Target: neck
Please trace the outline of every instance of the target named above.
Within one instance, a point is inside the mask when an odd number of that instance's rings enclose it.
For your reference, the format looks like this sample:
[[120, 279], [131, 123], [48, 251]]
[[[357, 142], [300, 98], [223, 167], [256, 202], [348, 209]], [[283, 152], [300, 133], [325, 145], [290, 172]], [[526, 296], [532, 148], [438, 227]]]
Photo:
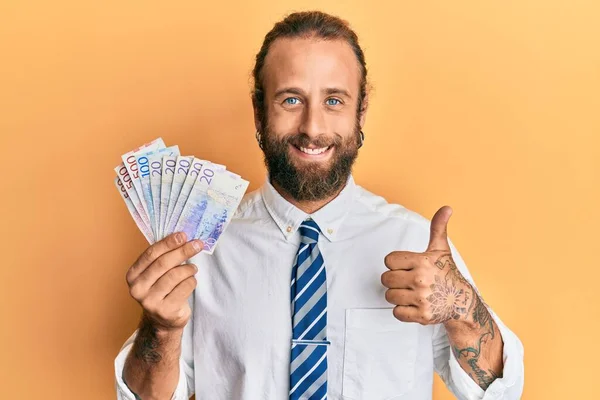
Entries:
[[311, 201], [299, 201], [294, 198], [288, 193], [281, 188], [277, 183], [271, 182], [276, 191], [286, 200], [304, 212], [308, 214], [312, 214], [320, 209], [337, 197], [346, 185], [343, 186], [332, 195], [324, 199], [317, 200]]

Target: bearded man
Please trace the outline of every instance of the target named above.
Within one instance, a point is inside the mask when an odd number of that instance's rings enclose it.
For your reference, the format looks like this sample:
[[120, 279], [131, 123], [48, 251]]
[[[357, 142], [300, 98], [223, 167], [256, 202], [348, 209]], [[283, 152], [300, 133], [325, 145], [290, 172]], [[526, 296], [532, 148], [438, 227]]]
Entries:
[[351, 168], [365, 139], [363, 131], [368, 107], [367, 65], [356, 35], [344, 20], [318, 11], [289, 14], [268, 33], [255, 61], [253, 100], [257, 143], [263, 151], [268, 173], [264, 186], [244, 198], [212, 257], [201, 252], [202, 244], [178, 232], [148, 247], [126, 273], [131, 295], [143, 308], [140, 325], [118, 354], [115, 364], [118, 399], [188, 399], [194, 392], [197, 400], [330, 399], [432, 399], [433, 372], [437, 372], [458, 399], [519, 399], [523, 388], [523, 345], [482, 300], [462, 258], [447, 236], [447, 226], [452, 210], [442, 206], [431, 221], [399, 205], [391, 204], [354, 183]]

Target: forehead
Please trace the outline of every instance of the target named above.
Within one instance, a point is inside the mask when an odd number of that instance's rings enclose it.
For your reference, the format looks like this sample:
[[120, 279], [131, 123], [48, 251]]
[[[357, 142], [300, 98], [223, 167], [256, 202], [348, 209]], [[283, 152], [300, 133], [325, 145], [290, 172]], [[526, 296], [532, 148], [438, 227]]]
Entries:
[[338, 87], [346, 89], [355, 97], [358, 92], [360, 80], [360, 72], [357, 58], [349, 44], [343, 40], [326, 40], [314, 38], [279, 38], [273, 42], [266, 57], [263, 69], [263, 82], [265, 90], [268, 93], [287, 86], [299, 87], [305, 90], [318, 90], [325, 87]]

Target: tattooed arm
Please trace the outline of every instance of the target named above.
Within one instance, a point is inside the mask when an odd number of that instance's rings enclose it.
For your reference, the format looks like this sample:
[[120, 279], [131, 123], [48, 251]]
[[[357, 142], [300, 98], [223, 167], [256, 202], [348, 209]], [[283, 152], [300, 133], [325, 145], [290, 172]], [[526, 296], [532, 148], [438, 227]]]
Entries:
[[391, 290], [386, 291], [386, 299], [397, 306], [393, 311], [395, 316], [402, 321], [420, 323], [424, 325], [443, 324], [446, 329], [451, 348], [463, 370], [485, 391], [495, 379], [503, 376], [503, 340], [498, 328], [485, 305], [476, 291], [457, 268], [450, 251], [431, 250], [422, 254], [403, 252], [395, 252], [387, 256], [385, 262], [391, 270], [382, 273], [382, 283]]
[[464, 298], [468, 304], [468, 308], [463, 308], [457, 319], [451, 318], [444, 323], [450, 343], [451, 348], [460, 365], [468, 374], [483, 390], [487, 389], [496, 378], [502, 377], [503, 369], [503, 341], [497, 326], [484, 303], [472, 286], [468, 284], [469, 289], [464, 289]]
[[[442, 207], [434, 216], [431, 223], [429, 244], [425, 252], [393, 251], [384, 258], [384, 263], [389, 270], [384, 272], [381, 277], [382, 284], [389, 289], [385, 293], [386, 300], [395, 306], [392, 314], [402, 322], [415, 322], [424, 325], [437, 325], [433, 339], [435, 369], [460, 399], [474, 399], [486, 395], [486, 399], [499, 398], [516, 399], [520, 397], [523, 385], [523, 356], [522, 345], [516, 336], [505, 327], [485, 305], [471, 281], [464, 278], [468, 271], [462, 259], [447, 237], [447, 225], [450, 214], [449, 207]], [[460, 270], [453, 258], [453, 252], [460, 264]], [[452, 360], [451, 354], [455, 354], [456, 362]]]
[[177, 399], [188, 399], [188, 378], [186, 357], [193, 360], [193, 356], [181, 357], [184, 332], [189, 332], [193, 319], [193, 301], [189, 301], [197, 283], [195, 278], [198, 268], [193, 264], [185, 262], [201, 251], [204, 245], [197, 240], [187, 241], [185, 233], [177, 232], [151, 245], [144, 251], [127, 271], [126, 279], [131, 297], [139, 303], [143, 310], [141, 321], [136, 334], [132, 335], [133, 343], [126, 343], [115, 360], [118, 399], [131, 399], [135, 394], [144, 399], [171, 398], [174, 392]]
[[182, 332], [162, 332], [156, 329], [148, 318], [143, 314], [133, 346], [127, 357], [124, 367], [123, 376], [125, 383], [137, 398], [148, 399], [170, 399], [178, 384], [181, 348]]

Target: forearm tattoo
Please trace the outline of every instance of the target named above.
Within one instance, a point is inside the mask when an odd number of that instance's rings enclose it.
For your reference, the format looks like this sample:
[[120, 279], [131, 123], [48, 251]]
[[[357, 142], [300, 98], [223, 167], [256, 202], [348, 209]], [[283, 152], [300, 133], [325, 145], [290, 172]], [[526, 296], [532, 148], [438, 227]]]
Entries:
[[496, 337], [493, 320], [484, 302], [475, 290], [457, 269], [450, 253], [446, 253], [439, 256], [434, 265], [442, 271], [448, 267], [446, 274], [442, 277], [436, 275], [434, 283], [430, 286], [432, 293], [427, 299], [431, 305], [432, 311], [431, 323], [443, 323], [451, 319], [457, 320], [461, 318], [467, 319], [470, 315], [479, 328], [479, 338], [476, 345], [463, 348], [452, 346], [452, 350], [458, 360], [463, 359], [469, 366], [472, 371], [467, 371], [473, 380], [485, 390], [499, 375], [491, 369], [484, 370], [479, 366], [482, 346]]
[[481, 334], [475, 347], [466, 347], [461, 349], [454, 345], [452, 349], [457, 359], [463, 357], [473, 371], [469, 375], [472, 379], [478, 383], [481, 388], [487, 389], [492, 382], [500, 376], [496, 372], [488, 368], [486, 371], [479, 366], [482, 346], [492, 340], [496, 337], [493, 321], [485, 305], [478, 295], [474, 295], [474, 305], [472, 315], [474, 320], [479, 326]]
[[159, 341], [156, 329], [146, 317], [144, 316], [141, 320], [138, 330], [138, 340], [135, 341], [134, 348], [134, 353], [135, 357], [149, 364], [155, 364], [161, 361], [162, 357], [160, 353], [156, 350], [159, 346]]

